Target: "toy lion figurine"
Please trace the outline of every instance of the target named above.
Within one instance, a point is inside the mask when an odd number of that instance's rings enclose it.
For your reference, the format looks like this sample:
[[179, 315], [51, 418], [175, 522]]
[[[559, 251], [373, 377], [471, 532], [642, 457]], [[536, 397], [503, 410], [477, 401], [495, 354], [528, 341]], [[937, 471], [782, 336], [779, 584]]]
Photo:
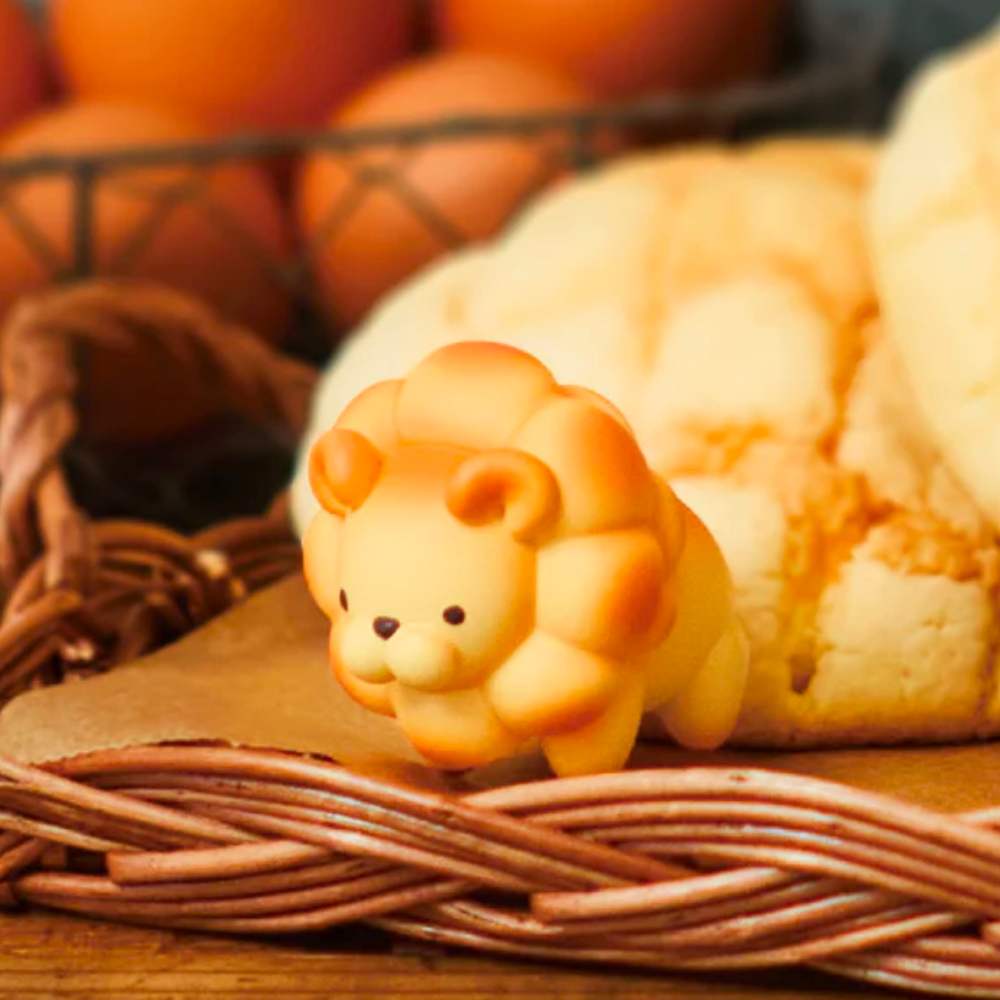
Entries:
[[358, 395], [310, 451], [310, 484], [321, 507], [304, 537], [305, 573], [312, 595], [331, 621], [330, 656], [337, 677], [351, 697], [373, 711], [396, 717], [413, 746], [432, 764], [445, 768], [479, 767], [538, 741], [553, 771], [560, 776], [615, 770], [625, 765], [646, 712], [654, 712], [669, 735], [683, 746], [708, 750], [725, 742], [735, 725], [746, 681], [749, 647], [734, 611], [728, 569], [709, 531], [649, 468], [625, 420], [607, 401], [586, 389], [558, 385], [547, 368], [529, 354], [500, 344], [463, 341], [429, 354], [407, 378], [377, 383]]

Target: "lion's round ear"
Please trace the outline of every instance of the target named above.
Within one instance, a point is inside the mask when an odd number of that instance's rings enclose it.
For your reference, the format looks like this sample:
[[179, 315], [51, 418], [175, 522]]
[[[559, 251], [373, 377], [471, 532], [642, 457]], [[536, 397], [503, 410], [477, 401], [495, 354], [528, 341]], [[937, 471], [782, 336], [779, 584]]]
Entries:
[[320, 505], [330, 513], [341, 514], [358, 508], [370, 494], [380, 475], [384, 457], [369, 440], [355, 431], [335, 427], [323, 434], [315, 443], [310, 452], [308, 468], [310, 486]]
[[519, 541], [531, 541], [547, 529], [558, 516], [560, 508], [559, 486], [552, 471], [540, 460], [526, 453], [509, 449], [497, 449], [479, 453], [465, 460], [452, 474], [447, 486], [446, 502], [451, 513], [464, 523], [475, 526], [494, 522], [503, 519], [512, 536]]

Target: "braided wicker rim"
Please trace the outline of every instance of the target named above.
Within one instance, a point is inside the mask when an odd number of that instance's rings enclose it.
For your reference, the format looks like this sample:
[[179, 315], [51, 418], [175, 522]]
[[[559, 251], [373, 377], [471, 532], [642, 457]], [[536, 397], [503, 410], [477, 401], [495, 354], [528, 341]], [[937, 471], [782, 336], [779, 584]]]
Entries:
[[[1000, 808], [954, 816], [828, 781], [763, 770], [695, 767], [534, 782], [483, 791], [430, 791], [321, 760], [276, 752], [209, 745], [169, 745], [95, 753], [39, 769], [0, 759], [0, 904], [31, 904], [136, 924], [234, 934], [291, 934], [360, 921], [412, 938], [524, 958], [708, 972], [803, 966], [884, 986], [962, 997], [1000, 997]], [[230, 523], [190, 539], [147, 523], [91, 523], [71, 500], [59, 466], [61, 450], [75, 431], [75, 346], [108, 338], [151, 338], [215, 382], [225, 404], [302, 431], [315, 374], [191, 303], [161, 290], [102, 282], [53, 293], [19, 308], [0, 343], [0, 577], [8, 592], [0, 633], [0, 698], [133, 658], [199, 625], [255, 589], [298, 569], [299, 552], [280, 502], [266, 518]]]
[[228, 522], [190, 538], [153, 524], [131, 521], [92, 522], [71, 496], [60, 462], [63, 450], [79, 431], [77, 400], [88, 355], [103, 348], [126, 358], [131, 351], [166, 362], [164, 370], [185, 375], [177, 391], [194, 384], [209, 391], [222, 411], [231, 411], [284, 428], [294, 438], [304, 432], [316, 371], [280, 355], [257, 338], [185, 296], [147, 284], [106, 280], [73, 285], [26, 301], [9, 317], [0, 342], [0, 579], [5, 599], [0, 625], [0, 700], [6, 700], [29, 684], [52, 683], [132, 659], [194, 629], [251, 592], [298, 569], [300, 555], [281, 500], [266, 517]]

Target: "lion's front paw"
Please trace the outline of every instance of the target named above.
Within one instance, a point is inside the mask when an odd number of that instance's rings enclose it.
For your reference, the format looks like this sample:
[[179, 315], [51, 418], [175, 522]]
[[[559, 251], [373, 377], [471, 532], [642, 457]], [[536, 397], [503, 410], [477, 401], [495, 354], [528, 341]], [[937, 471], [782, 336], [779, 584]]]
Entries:
[[636, 740], [643, 712], [643, 686], [640, 678], [632, 676], [623, 684], [607, 709], [593, 721], [571, 732], [544, 737], [541, 741], [543, 750], [553, 772], [560, 777], [566, 777], [615, 771], [625, 767]]
[[460, 769], [483, 766], [515, 753], [521, 744], [518, 738], [502, 724], [480, 689], [468, 689], [450, 692], [424, 692], [393, 684], [392, 693], [393, 708], [404, 732], [415, 748], [431, 763], [439, 767]]
[[585, 725], [604, 711], [623, 684], [624, 674], [620, 666], [613, 661], [537, 631], [524, 641], [486, 683], [487, 697], [499, 717], [514, 731], [526, 736], [536, 736], [562, 732]]

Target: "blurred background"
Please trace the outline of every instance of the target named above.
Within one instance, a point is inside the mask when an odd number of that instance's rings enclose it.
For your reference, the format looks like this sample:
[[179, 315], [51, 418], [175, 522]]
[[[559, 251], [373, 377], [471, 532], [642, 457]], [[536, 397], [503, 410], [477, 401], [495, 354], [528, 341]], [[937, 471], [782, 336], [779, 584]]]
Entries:
[[[778, 131], [876, 133], [885, 126], [900, 88], [918, 65], [986, 30], [1000, 18], [1000, 0], [0, 0], [0, 323], [26, 294], [103, 274], [155, 282], [205, 304], [286, 353], [318, 366], [330, 360], [355, 326], [412, 276], [455, 247], [494, 236], [538, 192], [604, 160], [670, 142], [742, 139]], [[263, 509], [288, 478], [293, 444], [275, 428], [253, 426], [219, 410], [216, 399], [160, 359], [113, 356], [91, 361], [83, 437], [66, 456], [72, 488], [92, 514], [135, 516], [187, 530]]]

